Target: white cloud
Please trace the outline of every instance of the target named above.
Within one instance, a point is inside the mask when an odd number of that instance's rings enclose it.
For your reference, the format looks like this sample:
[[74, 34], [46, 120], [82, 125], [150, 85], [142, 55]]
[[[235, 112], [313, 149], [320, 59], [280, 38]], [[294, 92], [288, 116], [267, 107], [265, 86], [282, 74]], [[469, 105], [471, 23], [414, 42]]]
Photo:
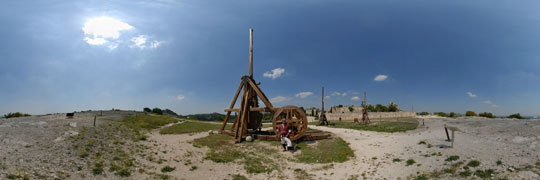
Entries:
[[483, 101], [480, 103], [487, 104], [491, 104], [493, 103], [489, 100], [485, 100], [487, 101]]
[[385, 75], [380, 74], [378, 75], [373, 79], [376, 81], [383, 81], [387, 79], [388, 77], [389, 76]]
[[313, 95], [313, 93], [311, 92], [301, 92], [295, 95], [295, 96], [303, 99], [304, 98], [308, 97], [309, 96]]
[[285, 71], [285, 69], [281, 68], [277, 68], [272, 70], [270, 71], [272, 72], [266, 72], [262, 75], [265, 77], [266, 77], [270, 78], [275, 79], [281, 76]]
[[93, 45], [101, 45], [106, 43], [108, 41], [103, 38], [93, 38], [85, 37], [84, 39], [88, 44]]
[[136, 47], [142, 50], [143, 49], [147, 48], [154, 49], [160, 46], [162, 42], [160, 41], [155, 40], [151, 42], [148, 42], [148, 37], [145, 35], [140, 35], [136, 37], [133, 37], [130, 41], [134, 43], [130, 46], [130, 48], [134, 48]]
[[473, 98], [477, 97], [477, 95], [472, 93], [473, 92], [467, 92], [467, 93], [469, 97]]
[[335, 96], [339, 96], [342, 94], [339, 92], [335, 91], [330, 95]]
[[115, 43], [110, 45], [107, 47], [111, 50], [113, 50], [117, 48], [118, 46], [119, 45]]
[[145, 47], [145, 45], [147, 38], [145, 35], [140, 35], [136, 37], [134, 37], [130, 40], [133, 42], [133, 45], [129, 46], [132, 48], [137, 47], [141, 49], [144, 49]]
[[348, 93], [342, 93], [341, 96], [343, 96], [343, 97], [348, 95], [346, 94]]
[[149, 47], [153, 49], [154, 49], [160, 46], [161, 45], [161, 41], [159, 41], [155, 40], [151, 42]]
[[356, 101], [360, 100], [360, 97], [356, 96], [355, 96], [351, 98], [351, 100]]
[[330, 96], [325, 96], [326, 99], [330, 99]]
[[181, 95], [178, 95], [176, 98], [177, 100], [181, 102], [182, 101], [185, 99], [185, 96]]
[[119, 20], [113, 18], [107, 17], [95, 17], [97, 18], [92, 18], [86, 21], [82, 28], [83, 31], [86, 37], [84, 39], [88, 44], [95, 45], [101, 45], [106, 43], [110, 40], [114, 40], [119, 38], [121, 31], [129, 30], [133, 29], [133, 26]]
[[485, 104], [490, 105], [495, 108], [496, 108], [499, 106], [495, 104], [492, 102], [493, 101], [487, 100], [485, 101], [479, 102]]
[[275, 103], [277, 103], [285, 101], [289, 99], [288, 97], [281, 96], [277, 96], [275, 97], [270, 99], [270, 102]]

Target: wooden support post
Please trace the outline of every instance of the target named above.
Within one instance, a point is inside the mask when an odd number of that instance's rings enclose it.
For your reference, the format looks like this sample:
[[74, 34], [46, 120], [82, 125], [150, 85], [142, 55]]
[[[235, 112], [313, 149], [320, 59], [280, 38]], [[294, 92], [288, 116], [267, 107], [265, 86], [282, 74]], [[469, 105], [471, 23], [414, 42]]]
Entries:
[[[239, 86], [237, 91], [233, 99], [229, 109], [232, 109], [234, 106], [237, 100], [239, 94], [242, 89], [242, 86], [245, 84], [244, 81], [242, 81]], [[230, 111], [229, 111], [226, 116], [224, 120], [224, 123], [222, 125], [221, 130], [225, 130], [224, 129], [227, 123], [228, 119], [230, 115]]]
[[447, 127], [446, 128], [446, 124], [445, 123], [444, 128], [446, 133], [447, 139], [447, 141], [450, 141], [450, 138]]
[[95, 115], [94, 117], [94, 121], [93, 125], [95, 128], [96, 124], [96, 121], [97, 117]]
[[251, 27], [249, 31], [250, 33], [250, 39], [249, 60], [249, 77], [252, 78], [253, 78], [253, 30]]

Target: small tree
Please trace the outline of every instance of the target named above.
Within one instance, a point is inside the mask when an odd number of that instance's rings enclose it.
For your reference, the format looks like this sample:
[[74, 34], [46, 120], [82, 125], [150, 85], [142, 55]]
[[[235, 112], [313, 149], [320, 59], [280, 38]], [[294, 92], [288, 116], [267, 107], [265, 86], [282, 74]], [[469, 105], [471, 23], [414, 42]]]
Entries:
[[521, 113], [515, 113], [517, 114], [512, 114], [507, 117], [509, 118], [524, 119], [526, 119], [519, 114]]
[[396, 112], [398, 111], [398, 107], [397, 104], [392, 101], [390, 101], [390, 102], [387, 107], [388, 107], [388, 111], [391, 112]]
[[451, 117], [457, 117], [456, 113], [452, 112], [450, 112], [448, 116]]
[[350, 112], [353, 112], [354, 110], [355, 109], [351, 106], [348, 107], [348, 108]]
[[429, 115], [429, 113], [427, 112], [421, 112], [416, 114], [420, 115]]
[[311, 116], [314, 116], [315, 115], [314, 110], [313, 108], [311, 111]]
[[159, 108], [156, 107], [152, 109], [152, 111], [153, 113], [162, 115], [163, 113], [163, 111]]
[[495, 118], [495, 117], [492, 113], [484, 112], [485, 113], [480, 113], [479, 115], [480, 117]]
[[469, 110], [470, 111], [466, 111], [465, 115], [468, 116], [476, 116], [478, 115], [474, 112]]
[[144, 109], [143, 107], [143, 112], [152, 112], [152, 110], [150, 108], [146, 107]]

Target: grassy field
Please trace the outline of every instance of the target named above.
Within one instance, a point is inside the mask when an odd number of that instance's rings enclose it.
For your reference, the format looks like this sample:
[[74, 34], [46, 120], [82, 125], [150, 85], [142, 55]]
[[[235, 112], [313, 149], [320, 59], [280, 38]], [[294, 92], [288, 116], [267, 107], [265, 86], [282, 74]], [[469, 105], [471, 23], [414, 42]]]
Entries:
[[193, 145], [196, 147], [206, 146], [211, 150], [205, 154], [205, 158], [213, 161], [219, 163], [237, 162], [244, 165], [246, 172], [254, 174], [261, 173], [269, 173], [275, 170], [278, 170], [279, 165], [270, 157], [276, 156], [278, 151], [275, 149], [271, 149], [261, 145], [260, 142], [236, 144], [230, 143], [234, 140], [232, 136], [221, 134], [212, 134], [208, 136], [194, 140]]
[[[199, 121], [189, 121], [187, 122], [186, 122], [161, 129], [160, 132], [162, 134], [177, 134], [194, 133], [207, 131], [212, 130], [219, 130], [223, 124], [219, 123], [211, 123]], [[271, 127], [272, 127], [272, 124], [263, 124], [262, 128]], [[226, 129], [230, 129], [232, 125], [232, 123], [228, 123], [225, 128]]]
[[146, 129], [146, 130], [153, 129], [157, 128], [170, 123], [175, 123], [181, 120], [178, 119], [167, 115], [143, 114], [135, 114], [137, 115], [132, 115], [125, 118], [124, 119], [123, 121], [126, 126], [135, 130]]
[[[372, 120], [370, 124], [367, 125], [355, 123], [351, 121], [330, 121], [330, 124], [336, 124], [334, 125], [330, 125], [327, 127], [338, 128], [343, 128], [359, 130], [373, 131], [382, 132], [391, 132], [389, 133], [398, 132], [403, 132], [416, 129], [419, 122], [414, 118], [400, 118], [399, 121], [396, 119], [388, 119], [376, 120]], [[309, 125], [318, 125], [318, 122], [313, 122]]]
[[[218, 130], [221, 128], [222, 124], [214, 123], [210, 123], [194, 121], [188, 121], [183, 123], [174, 125], [161, 129], [160, 132], [162, 134], [177, 134], [194, 133], [207, 131], [212, 130]], [[226, 129], [231, 127], [231, 125], [227, 123]]]
[[354, 151], [349, 147], [349, 143], [346, 142], [340, 138], [334, 138], [332, 139], [328, 139], [318, 140], [318, 144], [315, 146], [310, 146], [304, 143], [299, 143], [297, 146], [301, 149], [301, 153], [295, 156], [298, 162], [307, 163], [325, 163], [340, 162], [344, 162], [348, 160], [352, 157], [354, 157]]

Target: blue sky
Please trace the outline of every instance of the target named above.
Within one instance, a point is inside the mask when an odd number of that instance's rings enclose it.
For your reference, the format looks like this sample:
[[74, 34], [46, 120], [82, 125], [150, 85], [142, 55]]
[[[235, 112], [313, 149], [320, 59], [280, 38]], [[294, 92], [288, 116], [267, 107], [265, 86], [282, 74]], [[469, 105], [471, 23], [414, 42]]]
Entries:
[[435, 1], [423, 0], [397, 1], [390, 0], [356, 1], [206, 1], [146, 0], [102, 1], [1, 1], [0, 12], [0, 114], [18, 111], [34, 114], [115, 108], [140, 110], [144, 107], [168, 108], [181, 114], [219, 112], [228, 107], [242, 76], [248, 73], [249, 28], [254, 28], [254, 77], [275, 106], [291, 105], [320, 107], [321, 87], [325, 87], [328, 105], [360, 105], [356, 97], [366, 90], [368, 94], [368, 103], [385, 104], [394, 100], [403, 110], [428, 111], [463, 112], [467, 110], [493, 112], [497, 115], [517, 114], [540, 115], [540, 1]]

